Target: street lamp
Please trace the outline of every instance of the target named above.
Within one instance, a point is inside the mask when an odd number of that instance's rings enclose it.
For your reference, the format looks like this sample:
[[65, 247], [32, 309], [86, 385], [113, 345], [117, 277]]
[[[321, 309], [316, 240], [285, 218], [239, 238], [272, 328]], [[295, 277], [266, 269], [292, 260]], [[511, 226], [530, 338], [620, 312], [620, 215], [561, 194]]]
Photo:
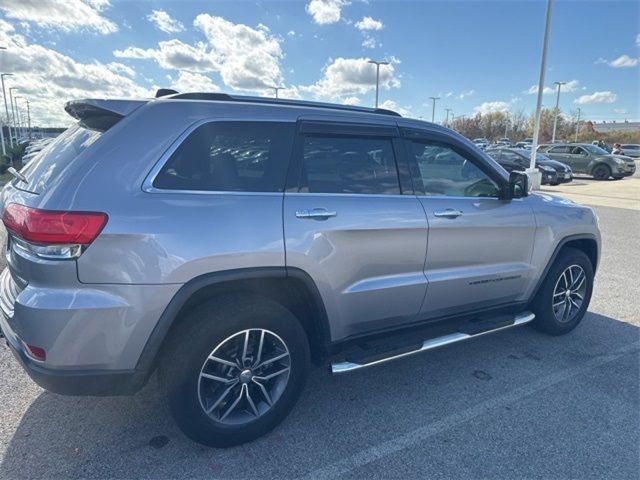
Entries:
[[24, 97], [20, 96], [14, 96], [14, 100], [16, 109], [16, 117], [18, 122], [18, 126], [20, 134], [20, 137], [24, 137], [25, 135], [23, 118], [22, 118], [18, 104], [18, 99], [24, 99]]
[[28, 136], [30, 140], [32, 137], [31, 123], [30, 114], [30, 103], [27, 99], [26, 104], [27, 102], [27, 114]]
[[16, 87], [11, 87], [7, 90], [9, 90], [9, 96], [11, 107], [13, 122], [14, 129], [14, 133], [16, 137], [16, 142], [17, 144], [18, 136], [17, 129], [16, 116], [14, 107], [13, 90], [18, 90], [18, 88]]
[[445, 126], [447, 126], [448, 128], [449, 122], [449, 112], [450, 112], [453, 110], [449, 108], [445, 108], [446, 114]]
[[286, 87], [280, 86], [271, 86], [273, 87], [269, 87], [274, 90], [275, 94], [275, 98], [277, 99], [279, 98], [278, 94], [279, 90], [282, 90]]
[[505, 122], [505, 127], [504, 138], [508, 138], [507, 137], [509, 122], [509, 111], [505, 112], [506, 117]]
[[380, 66], [383, 65], [389, 65], [389, 62], [385, 61], [368, 60], [368, 63], [377, 65], [376, 66], [376, 89], [375, 104], [375, 108], [378, 108], [379, 100], [379, 78]]
[[558, 81], [554, 82], [557, 86], [557, 96], [555, 110], [553, 129], [552, 136], [552, 143], [555, 143], [556, 129], [557, 125], [557, 121], [559, 110], [559, 103], [560, 93], [562, 85], [564, 85], [568, 82], [556, 82]]
[[577, 118], [575, 136], [575, 141], [577, 144], [578, 138], [579, 128], [580, 122], [581, 110], [578, 106], [577, 113]]
[[540, 188], [541, 174], [536, 168], [536, 157], [540, 127], [542, 99], [545, 77], [547, 49], [548, 49], [548, 37], [550, 26], [552, 7], [552, 0], [547, 0], [547, 4], [545, 20], [545, 26], [543, 40], [543, 45], [538, 88], [536, 112], [533, 139], [530, 160], [530, 165], [526, 172], [531, 180], [531, 188], [536, 189]]
[[10, 73], [1, 73], [0, 77], [2, 85], [2, 90], [4, 101], [6, 116], [9, 133], [9, 145], [13, 145], [12, 135], [11, 130], [11, 124], [8, 107], [6, 94], [5, 90], [4, 79], [5, 76], [14, 76]]
[[432, 117], [431, 122], [434, 123], [435, 113], [435, 104], [436, 100], [440, 99], [440, 97], [429, 97], [432, 101]]

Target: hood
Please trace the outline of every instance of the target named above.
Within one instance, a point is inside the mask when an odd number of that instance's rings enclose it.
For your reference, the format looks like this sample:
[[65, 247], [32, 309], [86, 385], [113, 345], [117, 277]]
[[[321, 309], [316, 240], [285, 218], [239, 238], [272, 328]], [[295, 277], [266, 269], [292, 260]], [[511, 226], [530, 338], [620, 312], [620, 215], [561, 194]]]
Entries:
[[609, 157], [622, 160], [628, 163], [634, 163], [635, 161], [634, 159], [628, 156], [622, 155], [614, 155], [612, 154], [607, 156]]

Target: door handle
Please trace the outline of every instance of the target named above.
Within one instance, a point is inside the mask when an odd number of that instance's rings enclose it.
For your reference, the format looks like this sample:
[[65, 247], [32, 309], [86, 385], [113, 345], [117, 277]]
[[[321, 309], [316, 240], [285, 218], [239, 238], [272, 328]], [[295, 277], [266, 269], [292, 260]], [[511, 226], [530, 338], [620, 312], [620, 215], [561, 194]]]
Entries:
[[449, 218], [453, 219], [463, 215], [463, 212], [459, 210], [451, 209], [446, 209], [446, 210], [434, 212], [434, 216], [440, 218]]
[[337, 212], [328, 210], [323, 208], [315, 208], [313, 209], [304, 209], [296, 211], [296, 217], [302, 219], [326, 220], [326, 219], [337, 216]]

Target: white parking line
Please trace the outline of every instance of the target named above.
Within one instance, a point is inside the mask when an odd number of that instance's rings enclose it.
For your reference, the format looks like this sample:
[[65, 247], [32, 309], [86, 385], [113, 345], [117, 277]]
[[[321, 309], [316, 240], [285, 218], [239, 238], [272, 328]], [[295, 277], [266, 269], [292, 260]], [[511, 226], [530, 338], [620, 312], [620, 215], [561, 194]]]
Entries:
[[333, 479], [350, 472], [365, 465], [393, 454], [420, 443], [433, 436], [470, 421], [477, 417], [485, 414], [490, 410], [510, 404], [532, 395], [571, 378], [617, 360], [626, 355], [640, 348], [640, 343], [635, 342], [626, 346], [614, 353], [594, 358], [585, 362], [580, 367], [566, 369], [524, 386], [520, 387], [509, 393], [480, 403], [468, 409], [450, 415], [438, 421], [412, 431], [393, 439], [371, 447], [344, 459], [311, 472], [304, 477], [311, 479]]

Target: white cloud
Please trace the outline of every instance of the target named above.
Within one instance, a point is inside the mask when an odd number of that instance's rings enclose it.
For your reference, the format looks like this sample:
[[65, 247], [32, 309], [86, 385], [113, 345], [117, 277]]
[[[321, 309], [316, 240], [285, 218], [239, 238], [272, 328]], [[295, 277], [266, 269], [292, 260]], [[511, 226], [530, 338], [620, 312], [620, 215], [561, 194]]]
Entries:
[[635, 44], [636, 46], [640, 46], [640, 34], [637, 34], [635, 38]]
[[124, 65], [116, 63], [105, 64], [95, 61], [88, 63], [82, 63], [45, 46], [29, 42], [25, 37], [15, 34], [11, 25], [0, 19], [0, 44], [11, 44], [12, 48], [3, 52], [3, 69], [14, 73], [15, 77], [4, 79], [8, 86], [19, 86], [19, 94], [30, 99], [32, 124], [40, 126], [62, 126], [70, 124], [72, 120], [64, 110], [64, 103], [73, 99], [92, 97], [104, 98], [115, 97], [143, 98], [153, 96], [153, 92], [137, 83], [131, 77], [131, 69]]
[[177, 79], [171, 83], [171, 88], [181, 92], [217, 92], [221, 89], [208, 77], [202, 74], [180, 71]]
[[443, 94], [439, 94], [438, 96], [446, 98], [449, 98], [453, 96], [454, 94], [454, 92], [450, 91]]
[[320, 25], [323, 25], [335, 23], [339, 21], [341, 17], [341, 11], [342, 7], [350, 3], [346, 0], [311, 0], [306, 6], [307, 13], [313, 17], [314, 22]]
[[601, 91], [599, 92], [594, 92], [593, 94], [580, 96], [578, 99], [574, 100], [574, 103], [581, 104], [593, 104], [604, 103], [608, 104], [616, 102], [617, 98], [616, 94], [610, 91]]
[[[583, 90], [586, 88], [581, 86], [579, 80], [572, 80], [565, 83], [562, 87], [561, 92], [566, 93], [573, 92], [581, 89]], [[554, 85], [554, 87], [546, 86], [543, 90], [544, 95], [557, 93], [557, 86]], [[523, 93], [530, 94], [538, 94], [538, 85], [533, 85], [527, 90], [523, 91]]]
[[411, 110], [410, 112], [410, 107], [402, 107], [396, 102], [392, 100], [386, 100], [379, 104], [379, 108], [390, 110], [398, 113], [403, 116], [407, 116], [411, 117], [412, 115]]
[[43, 28], [60, 30], [64, 32], [87, 31], [93, 31], [103, 34], [112, 33], [118, 31], [117, 25], [100, 14], [102, 10], [109, 6], [109, 1], [98, 1], [66, 0], [62, 1], [52, 0], [0, 0], [0, 8], [8, 18], [31, 23]]
[[365, 37], [362, 43], [362, 47], [366, 48], [370, 48], [372, 49], [378, 47], [379, 45], [376, 40], [376, 39], [370, 36], [365, 36]]
[[179, 21], [171, 17], [166, 11], [160, 10], [153, 10], [151, 14], [147, 15], [147, 19], [158, 29], [166, 33], [175, 33], [183, 31], [185, 29], [183, 24]]
[[486, 114], [498, 112], [508, 112], [510, 107], [509, 103], [502, 101], [494, 101], [490, 102], [485, 102], [478, 106], [474, 107], [474, 113]]
[[[344, 58], [340, 57], [332, 61], [323, 71], [323, 77], [315, 84], [301, 88], [319, 98], [337, 99], [365, 94], [375, 90], [376, 74], [375, 65], [368, 63], [368, 58]], [[399, 63], [396, 59], [390, 59], [391, 64], [380, 66], [380, 88], [388, 89], [400, 87], [400, 81], [395, 74], [394, 64]]]
[[131, 68], [121, 63], [116, 62], [112, 62], [106, 65], [108, 69], [115, 73], [120, 73], [133, 77], [136, 75], [135, 71]]
[[471, 89], [472, 90], [463, 91], [456, 97], [461, 100], [465, 98], [466, 97], [473, 95], [475, 92], [475, 90]]
[[629, 112], [625, 109], [614, 109], [614, 113], [619, 114], [625, 114]]
[[633, 58], [625, 54], [624, 54], [608, 63], [612, 67], [616, 68], [633, 67], [637, 66], [639, 62], [638, 58]]
[[359, 98], [355, 96], [350, 96], [352, 97], [347, 97], [342, 100], [342, 103], [346, 105], [353, 105], [351, 106], [359, 105], [361, 102], [360, 98]]
[[376, 20], [369, 16], [365, 16], [359, 21], [355, 25], [356, 28], [362, 31], [381, 30], [384, 26], [382, 22], [378, 20]]
[[157, 49], [144, 49], [137, 47], [128, 47], [123, 50], [116, 50], [112, 53], [118, 58], [141, 59], [152, 59], [156, 61], [159, 66], [166, 69], [187, 70], [198, 72], [208, 72], [216, 70], [217, 66], [207, 49], [205, 44], [200, 42], [193, 46], [176, 39], [166, 41], [160, 41]]
[[295, 36], [296, 34], [295, 30], [291, 30], [287, 32], [287, 36]]

